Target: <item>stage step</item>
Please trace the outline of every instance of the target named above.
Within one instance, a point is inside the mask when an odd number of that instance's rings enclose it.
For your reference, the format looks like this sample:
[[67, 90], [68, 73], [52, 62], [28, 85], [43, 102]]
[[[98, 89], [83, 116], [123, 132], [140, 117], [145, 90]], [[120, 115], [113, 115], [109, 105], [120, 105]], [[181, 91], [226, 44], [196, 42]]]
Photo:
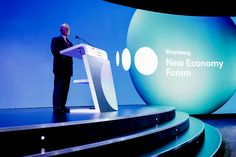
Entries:
[[205, 123], [205, 136], [203, 146], [202, 144], [201, 148], [196, 155], [196, 157], [207, 157], [205, 156], [223, 157], [224, 151], [221, 147], [222, 145], [222, 140], [223, 140], [221, 135], [219, 131], [214, 127], [210, 125]]
[[[177, 135], [175, 139], [169, 142], [164, 145], [153, 150], [145, 154], [139, 156], [142, 156], [140, 157], [161, 156], [185, 156], [184, 154], [187, 154], [187, 156], [195, 156], [198, 151], [200, 148], [204, 140], [204, 135], [205, 125], [202, 121], [192, 117], [190, 117], [189, 122], [189, 128], [183, 133], [179, 135]], [[209, 154], [207, 155], [206, 153], [206, 157], [210, 156]]]
[[97, 142], [64, 149], [41, 153], [30, 155], [31, 157], [34, 156], [90, 156], [114, 156], [114, 154], [120, 156], [138, 156], [143, 153], [149, 150], [158, 145], [162, 145], [171, 140], [176, 139], [176, 136], [184, 132], [188, 129], [189, 125], [189, 115], [185, 113], [181, 112], [176, 112], [175, 118], [165, 123], [139, 131], [121, 136]]
[[179, 156], [184, 157], [190, 157], [188, 156], [195, 157], [222, 157], [223, 155], [223, 150], [221, 150], [222, 139], [221, 135], [217, 129], [210, 125], [205, 123], [198, 119], [191, 117], [190, 118], [189, 127], [187, 131], [182, 134], [178, 136], [176, 136], [176, 139], [171, 141], [167, 143], [161, 147], [159, 147], [155, 150], [149, 152], [149, 153], [142, 155], [139, 156], [142, 157], [153, 157], [157, 156], [166, 157], [175, 157]]
[[87, 144], [112, 138], [117, 137], [122, 135], [152, 127], [169, 121], [175, 118], [175, 107], [162, 107], [154, 109], [147, 107], [133, 107], [123, 108], [118, 112], [96, 113], [83, 113], [83, 117], [97, 117], [92, 119], [90, 118], [79, 121], [70, 122], [62, 123], [57, 123], [37, 125], [32, 125], [15, 127], [3, 128], [0, 129], [0, 139], [1, 152], [12, 156], [16, 155], [21, 156], [38, 153], [45, 151], [49, 151]]
[[223, 151], [221, 151], [222, 137], [218, 130], [212, 126], [203, 122], [199, 119], [195, 118], [184, 112], [177, 111], [172, 107], [164, 107], [157, 108], [133, 106], [135, 107], [121, 107], [118, 112], [96, 113], [83, 113], [83, 120], [63, 123], [57, 123], [38, 125], [32, 125], [17, 127], [0, 128], [0, 149], [2, 154], [8, 154], [8, 156], [26, 156], [30, 157], [55, 156], [103, 156], [125, 156], [134, 157], [165, 156], [169, 157], [180, 156], [202, 157], [215, 156], [219, 157], [223, 156]]
[[[167, 157], [182, 156], [204, 157], [217, 156], [223, 156], [220, 151], [222, 140], [221, 136], [217, 129], [208, 124], [204, 123], [200, 120], [193, 117], [189, 117], [189, 125], [187, 129], [180, 131], [174, 135], [170, 133], [169, 135], [167, 129], [165, 130], [167, 123], [171, 126], [174, 121], [178, 121], [178, 119], [182, 119], [184, 117], [181, 113], [177, 112], [175, 119], [171, 121], [154, 128], [147, 129], [144, 131], [129, 135], [121, 137], [98, 142], [91, 144], [48, 152], [46, 152], [43, 154], [36, 154], [30, 155], [31, 157], [36, 156], [115, 156], [132, 156], [147, 157], [162, 156]], [[164, 133], [169, 136], [169, 138], [167, 139], [161, 134]], [[151, 135], [149, 134], [158, 134], [149, 138], [146, 137]], [[132, 138], [142, 138], [140, 139], [134, 139]], [[158, 147], [154, 150], [153, 147]], [[130, 142], [131, 139], [134, 142]]]

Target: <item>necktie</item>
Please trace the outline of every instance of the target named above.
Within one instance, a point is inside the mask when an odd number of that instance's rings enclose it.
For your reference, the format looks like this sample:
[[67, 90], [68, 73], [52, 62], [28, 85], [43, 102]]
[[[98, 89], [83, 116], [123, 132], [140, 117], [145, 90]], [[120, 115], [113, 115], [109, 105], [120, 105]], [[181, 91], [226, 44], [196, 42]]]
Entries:
[[69, 48], [70, 45], [70, 43], [67, 37], [66, 39], [66, 43]]

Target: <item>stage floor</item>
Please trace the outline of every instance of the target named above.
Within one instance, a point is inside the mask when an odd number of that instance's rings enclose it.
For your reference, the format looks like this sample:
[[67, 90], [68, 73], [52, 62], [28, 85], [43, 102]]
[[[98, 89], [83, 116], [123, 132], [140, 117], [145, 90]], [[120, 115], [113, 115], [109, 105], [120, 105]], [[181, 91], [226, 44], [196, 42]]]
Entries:
[[124, 116], [129, 116], [137, 114], [145, 114], [145, 112], [149, 113], [152, 112], [156, 112], [170, 109], [169, 107], [153, 108], [148, 107], [145, 105], [120, 105], [118, 111], [110, 112], [99, 113], [94, 110], [93, 108], [89, 107], [71, 107], [71, 112], [69, 113], [61, 114], [57, 114], [53, 113], [53, 109], [49, 107], [50, 108], [40, 108], [8, 109], [1, 109], [0, 112], [0, 128], [11, 127], [26, 126], [30, 125], [43, 124], [48, 124], [64, 122], [83, 121], [90, 121], [98, 119], [107, 118], [116, 118]]

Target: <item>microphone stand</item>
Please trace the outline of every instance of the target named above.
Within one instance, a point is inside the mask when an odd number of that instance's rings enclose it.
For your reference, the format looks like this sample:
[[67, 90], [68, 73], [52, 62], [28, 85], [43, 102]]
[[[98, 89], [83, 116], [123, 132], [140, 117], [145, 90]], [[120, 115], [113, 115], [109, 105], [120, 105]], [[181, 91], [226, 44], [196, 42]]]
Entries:
[[96, 47], [84, 39], [78, 36], [75, 36], [76, 39], [78, 39], [78, 44], [80, 44], [80, 40], [81, 40], [87, 44], [93, 47]]

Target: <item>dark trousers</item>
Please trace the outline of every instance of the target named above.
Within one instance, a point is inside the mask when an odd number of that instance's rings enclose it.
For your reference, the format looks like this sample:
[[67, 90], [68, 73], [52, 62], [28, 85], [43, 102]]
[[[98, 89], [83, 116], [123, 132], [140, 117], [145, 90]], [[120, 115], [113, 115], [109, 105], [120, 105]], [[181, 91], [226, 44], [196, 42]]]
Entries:
[[54, 81], [53, 98], [53, 106], [54, 110], [57, 110], [64, 109], [66, 104], [68, 94], [70, 83], [71, 76], [64, 76], [58, 75], [54, 75]]

